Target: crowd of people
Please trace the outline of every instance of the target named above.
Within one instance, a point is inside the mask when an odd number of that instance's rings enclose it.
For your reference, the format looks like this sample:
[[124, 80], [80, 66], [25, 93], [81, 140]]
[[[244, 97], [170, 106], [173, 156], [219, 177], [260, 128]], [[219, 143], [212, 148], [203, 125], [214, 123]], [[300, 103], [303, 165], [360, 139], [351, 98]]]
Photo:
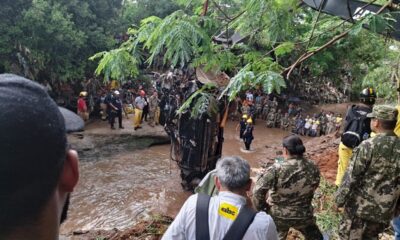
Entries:
[[[259, 119], [265, 121], [265, 126], [269, 128], [280, 128], [283, 130], [292, 132], [300, 135], [313, 137], [325, 135], [338, 131], [342, 124], [343, 118], [340, 113], [329, 112], [321, 111], [320, 113], [314, 114], [312, 116], [304, 114], [302, 109], [299, 104], [290, 101], [289, 99], [283, 103], [285, 106], [280, 108], [276, 97], [271, 98], [271, 97], [265, 94], [257, 92], [255, 98], [252, 91], [247, 91], [244, 101], [239, 97], [235, 100], [236, 110], [231, 114], [231, 118], [234, 119], [239, 115], [246, 116], [247, 119], [252, 119], [253, 122]], [[299, 101], [296, 97], [296, 102]]]
[[[118, 125], [119, 129], [124, 129], [122, 122], [123, 114], [128, 118], [128, 114], [134, 113], [133, 125], [135, 130], [142, 128], [141, 124], [145, 121], [152, 127], [159, 124], [160, 113], [158, 93], [155, 87], [150, 88], [150, 95], [146, 93], [143, 86], [139, 85], [136, 89], [130, 80], [121, 87], [117, 81], [112, 81], [109, 86], [103, 88], [100, 93], [100, 96], [96, 97], [99, 112], [102, 120], [108, 120], [111, 129], [115, 129], [115, 120], [118, 119]], [[90, 108], [88, 108], [87, 103], [88, 91], [81, 91], [77, 103], [77, 113], [85, 121], [89, 120]]]
[[333, 111], [325, 112], [324, 110], [311, 116], [304, 114], [303, 110], [298, 103], [299, 99], [295, 98], [296, 103], [286, 99], [283, 103], [284, 107], [280, 107], [276, 97], [272, 97], [259, 91], [254, 94], [250, 90], [245, 93], [244, 99], [237, 97], [235, 101], [235, 110], [231, 112], [231, 119], [234, 120], [241, 114], [241, 118], [236, 128], [237, 132], [240, 128], [239, 137], [245, 143], [245, 150], [250, 150], [250, 146], [254, 138], [253, 133], [255, 122], [259, 120], [264, 121], [267, 128], [279, 128], [286, 131], [303, 136], [316, 137], [333, 133], [339, 131], [343, 122], [343, 118], [341, 114], [332, 112]]
[[[82, 130], [84, 126], [83, 120], [77, 115], [63, 108], [59, 108], [44, 89], [34, 82], [12, 74], [0, 74], [0, 132], [0, 235], [0, 239], [58, 239], [60, 225], [67, 217], [70, 196], [79, 180], [78, 157], [77, 152], [68, 147], [67, 133]], [[282, 149], [284, 161], [275, 163], [257, 176], [253, 187], [250, 175], [251, 171], [249, 163], [240, 157], [226, 156], [217, 161], [216, 169], [210, 172], [200, 183], [198, 193], [189, 197], [162, 239], [285, 239], [290, 228], [298, 229], [308, 239], [323, 239], [324, 237], [316, 223], [312, 201], [316, 189], [320, 181], [320, 174], [317, 164], [305, 157], [306, 149], [299, 135], [290, 135], [282, 140]], [[395, 229], [398, 229], [400, 202], [400, 129], [398, 108], [387, 105], [374, 105], [376, 95], [373, 89], [367, 88], [361, 94], [361, 104], [352, 106], [346, 114], [341, 144], [352, 150], [349, 161], [336, 193], [336, 206], [342, 217], [339, 233], [341, 239], [378, 239], [378, 235], [388, 227], [391, 220], [395, 217]], [[346, 160], [341, 158], [342, 164], [346, 165]]]

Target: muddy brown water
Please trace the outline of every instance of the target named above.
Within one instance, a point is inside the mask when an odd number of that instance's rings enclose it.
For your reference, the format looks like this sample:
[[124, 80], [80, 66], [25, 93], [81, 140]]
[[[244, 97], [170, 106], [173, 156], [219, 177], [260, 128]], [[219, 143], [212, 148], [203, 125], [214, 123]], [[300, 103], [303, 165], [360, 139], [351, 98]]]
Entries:
[[[133, 225], [150, 214], [164, 214], [174, 217], [184, 202], [191, 193], [183, 191], [180, 185], [179, 169], [176, 167], [176, 163], [169, 160], [170, 145], [160, 145], [144, 148], [139, 142], [145, 142], [144, 147], [154, 140], [145, 138], [138, 141], [127, 141], [130, 143], [122, 144], [123, 140], [115, 145], [101, 141], [102, 147], [95, 146], [93, 151], [81, 154], [80, 171], [80, 180], [72, 196], [68, 218], [61, 228], [61, 234], [67, 234], [77, 231], [99, 230], [100, 229], [107, 230], [115, 228], [124, 229]], [[228, 122], [226, 127], [224, 136], [225, 140], [223, 150], [223, 155], [237, 155], [247, 159], [252, 167], [254, 175], [260, 167], [260, 163], [270, 161], [275, 157], [275, 152], [281, 149], [281, 142], [283, 137], [290, 133], [276, 129], [269, 129], [264, 126], [264, 121], [256, 121], [254, 133], [255, 138], [252, 147], [253, 151], [249, 153], [243, 152], [244, 144], [238, 140], [238, 134], [235, 130], [237, 122]], [[346, 109], [344, 104], [330, 105], [322, 108], [336, 110], [335, 112], [342, 112]], [[95, 145], [100, 143], [95, 141]]]

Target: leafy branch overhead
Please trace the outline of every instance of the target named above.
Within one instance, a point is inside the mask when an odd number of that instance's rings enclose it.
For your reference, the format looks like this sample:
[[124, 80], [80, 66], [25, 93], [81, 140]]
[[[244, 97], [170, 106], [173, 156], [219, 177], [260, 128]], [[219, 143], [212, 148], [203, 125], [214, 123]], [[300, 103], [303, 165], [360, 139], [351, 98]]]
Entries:
[[[228, 86], [223, 92], [233, 99], [241, 91], [251, 88], [259, 88], [268, 93], [281, 91], [291, 80], [295, 81], [302, 72], [297, 70], [306, 69], [314, 75], [315, 79], [319, 77], [327, 77], [335, 79], [351, 71], [353, 77], [359, 84], [367, 73], [361, 70], [362, 61], [367, 62], [373, 69], [378, 65], [370, 64], [372, 55], [375, 64], [379, 64], [380, 60], [386, 57], [379, 48], [388, 49], [384, 39], [373, 33], [383, 33], [391, 28], [394, 19], [388, 14], [368, 14], [360, 16], [354, 24], [299, 6], [298, 0], [256, 0], [244, 1], [235, 0], [209, 1], [206, 7], [203, 0], [185, 1], [177, 0], [178, 5], [185, 7], [163, 18], [154, 16], [143, 19], [138, 27], [130, 28], [128, 32], [130, 39], [120, 46], [120, 50], [114, 50], [96, 55], [90, 59], [102, 58], [95, 74], [104, 74], [106, 79], [111, 78], [125, 79], [129, 77], [135, 77], [139, 72], [139, 64], [154, 65], [172, 66], [181, 68], [192, 67], [201, 67], [207, 70], [226, 71], [232, 78]], [[232, 44], [229, 33], [237, 33], [241, 36], [245, 36], [243, 41]], [[222, 37], [225, 31], [226, 43], [215, 43], [216, 36]], [[370, 46], [367, 51], [357, 50], [365, 46]], [[201, 91], [201, 98], [205, 99], [205, 91]], [[365, 25], [370, 29], [365, 31]], [[125, 67], [118, 67], [119, 63]], [[296, 71], [296, 76], [291, 76]]]
[[211, 91], [216, 89], [216, 85], [209, 83], [211, 84], [206, 84], [200, 89], [193, 93], [182, 105], [177, 111], [177, 114], [182, 114], [191, 109], [191, 118], [198, 119], [205, 115], [215, 115], [218, 111], [218, 103]]
[[259, 71], [250, 64], [243, 68], [231, 79], [229, 84], [224, 90], [219, 97], [220, 100], [226, 93], [229, 97], [230, 102], [241, 92], [250, 89], [261, 89], [268, 94], [274, 92], [280, 93], [282, 89], [286, 87], [286, 84], [282, 76], [278, 73], [274, 71], [270, 70]]

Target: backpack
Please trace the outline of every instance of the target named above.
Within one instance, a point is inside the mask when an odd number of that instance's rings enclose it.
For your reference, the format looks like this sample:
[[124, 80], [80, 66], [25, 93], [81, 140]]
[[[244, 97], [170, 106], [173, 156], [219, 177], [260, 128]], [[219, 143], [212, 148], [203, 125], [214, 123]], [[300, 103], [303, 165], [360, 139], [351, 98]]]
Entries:
[[346, 146], [350, 148], [354, 148], [358, 146], [361, 142], [369, 137], [370, 131], [370, 127], [369, 125], [370, 121], [367, 115], [370, 111], [366, 111], [366, 109], [362, 109], [355, 105], [353, 105], [349, 110], [346, 116], [346, 124], [344, 128], [344, 131], [341, 137], [341, 142]]

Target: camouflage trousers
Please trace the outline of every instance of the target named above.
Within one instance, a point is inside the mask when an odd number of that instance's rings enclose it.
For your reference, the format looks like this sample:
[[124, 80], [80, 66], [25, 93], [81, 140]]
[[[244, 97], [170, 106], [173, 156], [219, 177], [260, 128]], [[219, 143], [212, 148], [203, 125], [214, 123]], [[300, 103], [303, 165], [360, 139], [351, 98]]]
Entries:
[[383, 232], [388, 225], [383, 223], [374, 222], [362, 219], [354, 215], [352, 216], [345, 212], [340, 223], [339, 231], [339, 235], [341, 240], [368, 240], [372, 239], [376, 240], [379, 239], [378, 235]]
[[302, 233], [306, 240], [321, 240], [324, 238], [323, 237], [317, 225], [316, 226], [315, 218], [298, 220], [284, 219], [273, 217], [273, 219], [276, 225], [278, 234], [280, 240], [285, 240], [287, 237], [290, 228], [293, 228], [298, 231]]

